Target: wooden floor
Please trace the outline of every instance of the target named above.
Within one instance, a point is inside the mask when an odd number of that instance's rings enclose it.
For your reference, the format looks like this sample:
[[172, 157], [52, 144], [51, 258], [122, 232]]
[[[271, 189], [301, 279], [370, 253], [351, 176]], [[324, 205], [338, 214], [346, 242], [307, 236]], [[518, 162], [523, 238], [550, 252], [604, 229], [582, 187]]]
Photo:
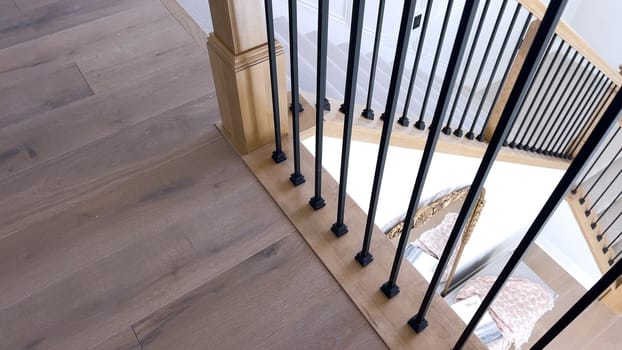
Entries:
[[0, 349], [382, 349], [386, 346], [214, 126], [219, 117], [208, 59], [157, 0], [0, 0]]

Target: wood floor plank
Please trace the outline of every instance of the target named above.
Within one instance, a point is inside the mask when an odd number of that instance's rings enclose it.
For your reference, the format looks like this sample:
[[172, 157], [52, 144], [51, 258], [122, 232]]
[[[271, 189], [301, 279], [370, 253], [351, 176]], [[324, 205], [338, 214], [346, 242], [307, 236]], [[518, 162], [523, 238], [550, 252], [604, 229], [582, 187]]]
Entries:
[[[107, 137], [70, 152], [49, 162], [43, 162], [34, 168], [0, 181], [0, 210], [4, 214], [0, 218], [0, 237], [4, 237], [43, 218], [48, 217], [81, 200], [85, 196], [96, 195], [135, 172], [197, 142], [212, 127], [210, 119], [218, 116], [217, 100], [213, 97], [205, 97], [178, 107]], [[32, 145], [26, 152], [36, 153]]]
[[[186, 43], [179, 47], [171, 46], [177, 44], [169, 40], [167, 46], [158, 49], [130, 59], [126, 58], [115, 64], [113, 59], [105, 61], [105, 64], [91, 62], [77, 61], [80, 68], [89, 84], [96, 93], [104, 93], [108, 91], [116, 90], [135, 85], [137, 81], [147, 81], [152, 77], [157, 75], [164, 70], [170, 69], [171, 65], [182, 60], [200, 60], [209, 63], [209, 57], [196, 47], [195, 43]], [[211, 72], [205, 72], [205, 80], [211, 80]], [[149, 45], [153, 48], [159, 48], [155, 45]], [[135, 49], [130, 50], [135, 53]]]
[[613, 323], [608, 327], [604, 329], [600, 334], [592, 334], [593, 340], [585, 349], [611, 350], [615, 350], [619, 349], [622, 345], [622, 317], [618, 316], [614, 323]]
[[[185, 155], [174, 158], [131, 178], [119, 187], [64, 212], [0, 242], [2, 261], [0, 265], [11, 264], [14, 271], [9, 280], [2, 272], [0, 301], [13, 300], [17, 302], [0, 310], [0, 323], [3, 333], [2, 349], [20, 349], [34, 343], [33, 349], [82, 349], [100, 343], [118, 332], [201, 285], [294, 231], [291, 225], [220, 136], [213, 130], [202, 143]], [[21, 285], [21, 296], [16, 288], [3, 288], [13, 283]], [[230, 215], [236, 211], [242, 216]]]
[[132, 329], [128, 327], [128, 328], [115, 335], [101, 343], [89, 349], [90, 350], [142, 350], [140, 345]]
[[135, 39], [143, 39], [146, 32], [153, 32], [153, 28], [148, 26], [152, 23], [166, 21], [158, 25], [162, 27], [167, 27], [175, 22], [166, 11], [160, 3], [146, 0], [126, 10], [107, 16], [52, 34], [33, 40], [20, 43], [8, 48], [0, 49], [0, 73], [23, 69], [29, 69], [48, 62], [58, 60], [62, 63], [74, 62], [79, 59], [83, 59], [97, 55], [103, 52], [113, 50], [117, 46]]
[[252, 344], [252, 349], [293, 349], [298, 348], [321, 349], [382, 349], [386, 348], [351, 302], [314, 255], [298, 234], [292, 234], [258, 253], [238, 266], [134, 325], [135, 331], [143, 349], [203, 349], [207, 343], [211, 349], [247, 349]]
[[6, 48], [22, 42], [32, 40], [53, 33], [108, 15], [131, 8], [136, 2], [144, 0], [63, 0], [27, 11], [22, 11], [21, 16], [5, 19], [0, 22], [0, 49]]
[[18, 8], [13, 0], [0, 0], [0, 7], [3, 11], [0, 11], [0, 22], [6, 20], [20, 16], [21, 14]]
[[31, 167], [112, 134], [156, 115], [203, 96], [206, 92], [213, 91], [213, 81], [210, 77], [208, 64], [201, 56], [191, 60], [171, 61], [172, 66], [165, 70], [160, 71], [150, 79], [135, 86], [130, 85], [125, 88], [94, 96], [77, 102], [64, 108], [60, 108], [16, 124], [0, 129], [0, 154], [7, 152], [14, 155], [4, 157], [0, 162], [0, 179], [11, 176]]
[[59, 108], [88, 96], [92, 96], [93, 92], [75, 63], [59, 67], [55, 64], [48, 64], [49, 68], [42, 75], [29, 78], [21, 79], [20, 83], [0, 89], [0, 103], [3, 107], [0, 113], [0, 128], [36, 115]]

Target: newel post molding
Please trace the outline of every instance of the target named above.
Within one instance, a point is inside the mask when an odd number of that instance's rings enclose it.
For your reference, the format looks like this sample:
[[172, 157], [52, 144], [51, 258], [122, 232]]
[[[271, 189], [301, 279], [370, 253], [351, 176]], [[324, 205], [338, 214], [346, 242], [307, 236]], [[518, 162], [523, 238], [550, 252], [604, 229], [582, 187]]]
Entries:
[[[224, 130], [238, 152], [246, 154], [266, 144], [274, 142], [274, 131], [271, 98], [269, 62], [264, 5], [262, 0], [209, 0], [214, 31], [208, 35], [207, 46]], [[286, 76], [286, 59], [283, 47], [277, 41], [276, 46], [279, 98], [279, 105], [281, 113], [281, 133], [286, 134], [288, 130]]]

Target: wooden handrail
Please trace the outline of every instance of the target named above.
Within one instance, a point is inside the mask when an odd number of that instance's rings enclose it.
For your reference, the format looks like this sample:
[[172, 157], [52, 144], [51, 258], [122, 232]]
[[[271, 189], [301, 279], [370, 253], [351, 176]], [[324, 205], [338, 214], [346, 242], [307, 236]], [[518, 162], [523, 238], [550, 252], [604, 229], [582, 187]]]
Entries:
[[[556, 30], [556, 34], [572, 47], [602, 72], [618, 86], [622, 86], [622, 75], [613, 67], [604, 60], [585, 40], [564, 21], [561, 20]], [[540, 0], [516, 0], [520, 4], [533, 14], [537, 18], [541, 20], [546, 10], [546, 5]]]

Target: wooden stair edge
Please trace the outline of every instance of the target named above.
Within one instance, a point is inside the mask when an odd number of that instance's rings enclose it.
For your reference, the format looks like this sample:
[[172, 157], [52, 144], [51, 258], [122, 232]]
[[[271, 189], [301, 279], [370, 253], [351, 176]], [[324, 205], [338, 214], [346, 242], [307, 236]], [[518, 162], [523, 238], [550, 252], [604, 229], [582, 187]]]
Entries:
[[[326, 207], [316, 212], [307, 203], [313, 195], [314, 156], [302, 146], [301, 153], [302, 173], [308, 177], [306, 183], [296, 188], [288, 180], [292, 170], [290, 161], [276, 165], [270, 156], [274, 146], [267, 145], [240, 157], [282, 210], [385, 343], [390, 349], [406, 349], [419, 348], [426, 349], [451, 348], [466, 325], [453, 310], [439, 295], [435, 296], [426, 318], [431, 325], [423, 332], [416, 334], [406, 323], [416, 312], [428, 286], [427, 282], [411, 264], [403, 263], [399, 280], [401, 293], [389, 301], [379, 289], [388, 278], [395, 252], [395, 245], [375, 225], [372, 238], [372, 253], [376, 260], [363, 269], [353, 258], [360, 249], [366, 218], [365, 212], [347, 195], [346, 212], [349, 233], [338, 239], [330, 230], [336, 210], [338, 185], [324, 168], [322, 172], [323, 188]], [[487, 349], [476, 336], [472, 336], [464, 349]], [[301, 135], [310, 136], [315, 127], [310, 120], [301, 121]], [[305, 118], [314, 119], [314, 108], [301, 97], [306, 114]], [[283, 150], [291, 157], [291, 140], [289, 136], [283, 138]], [[229, 137], [227, 131], [217, 124], [225, 139]]]

